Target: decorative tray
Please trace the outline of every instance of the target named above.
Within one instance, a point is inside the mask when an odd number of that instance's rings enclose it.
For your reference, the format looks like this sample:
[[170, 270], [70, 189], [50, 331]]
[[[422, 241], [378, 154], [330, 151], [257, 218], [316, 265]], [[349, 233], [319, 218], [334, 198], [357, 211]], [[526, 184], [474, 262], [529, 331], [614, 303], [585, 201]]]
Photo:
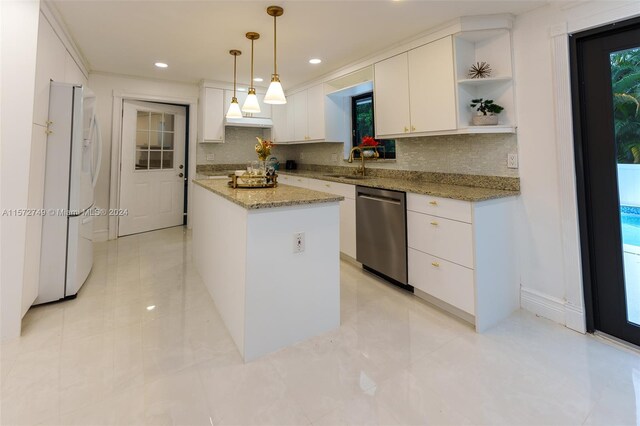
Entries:
[[228, 186], [232, 188], [246, 188], [250, 189], [265, 188], [272, 188], [277, 187], [277, 173], [269, 176], [261, 175], [246, 175], [238, 176], [234, 174], [229, 174], [229, 179]]

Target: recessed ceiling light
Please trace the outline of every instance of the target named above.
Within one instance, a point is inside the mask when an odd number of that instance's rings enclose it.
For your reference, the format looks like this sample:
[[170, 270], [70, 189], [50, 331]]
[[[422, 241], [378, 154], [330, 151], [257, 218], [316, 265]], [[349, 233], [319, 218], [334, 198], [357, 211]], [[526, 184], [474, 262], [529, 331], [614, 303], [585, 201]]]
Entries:
[[246, 89], [244, 88], [237, 88], [237, 91], [242, 92], [246, 91]]
[[149, 311], [154, 310], [156, 306], [154, 305], [150, 305], [149, 307], [148, 305], [146, 309]]
[[168, 65], [163, 62], [156, 62], [154, 65], [159, 68], [166, 68], [170, 65]]
[[265, 80], [261, 79], [263, 78], [257, 77], [252, 81], [257, 82], [262, 82]]
[[322, 60], [317, 58], [312, 58], [314, 59], [310, 59], [309, 62], [311, 64], [318, 64], [322, 62]]

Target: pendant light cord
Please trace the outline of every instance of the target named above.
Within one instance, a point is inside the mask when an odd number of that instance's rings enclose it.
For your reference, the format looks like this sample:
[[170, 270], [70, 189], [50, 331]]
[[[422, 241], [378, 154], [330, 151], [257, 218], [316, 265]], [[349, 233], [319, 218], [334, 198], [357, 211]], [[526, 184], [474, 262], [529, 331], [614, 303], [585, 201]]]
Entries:
[[276, 20], [277, 18], [274, 14], [274, 74], [277, 75], [277, 51], [276, 47], [277, 39], [277, 31]]
[[237, 55], [234, 55], [234, 91], [233, 98], [236, 98], [236, 84], [237, 66]]
[[251, 67], [250, 80], [250, 89], [254, 89], [253, 85], [254, 79], [253, 81], [254, 75], [253, 73], [254, 69], [254, 39], [251, 39]]

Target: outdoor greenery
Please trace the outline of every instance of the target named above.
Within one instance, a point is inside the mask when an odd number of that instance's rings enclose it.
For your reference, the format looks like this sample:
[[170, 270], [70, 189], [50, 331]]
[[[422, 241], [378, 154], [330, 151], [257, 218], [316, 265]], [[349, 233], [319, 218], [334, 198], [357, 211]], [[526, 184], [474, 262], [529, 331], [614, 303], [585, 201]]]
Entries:
[[633, 163], [640, 164], [640, 48], [635, 48], [614, 53], [610, 55], [615, 128], [615, 137], [618, 163], [625, 164]]
[[[370, 96], [356, 98], [354, 104], [355, 111], [354, 115], [355, 121], [353, 125], [354, 136], [353, 141], [353, 147], [361, 144], [363, 138], [367, 136], [375, 137], [373, 105], [373, 95], [371, 92]], [[384, 146], [384, 150], [385, 158], [396, 158], [395, 140], [376, 139], [380, 145]], [[359, 153], [355, 152], [355, 157], [359, 158]], [[382, 149], [380, 153], [382, 156]]]

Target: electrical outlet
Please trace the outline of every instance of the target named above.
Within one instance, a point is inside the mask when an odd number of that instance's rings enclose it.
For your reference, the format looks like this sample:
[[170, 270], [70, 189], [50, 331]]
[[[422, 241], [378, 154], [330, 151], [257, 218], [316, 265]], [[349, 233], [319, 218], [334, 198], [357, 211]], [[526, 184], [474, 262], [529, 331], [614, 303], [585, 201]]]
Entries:
[[300, 155], [300, 160], [303, 160], [304, 158], [304, 152], [301, 152]]
[[335, 153], [333, 153], [331, 157], [332, 161], [333, 162], [337, 162], [338, 158], [338, 155]]
[[518, 167], [518, 155], [514, 153], [510, 153], [512, 154], [508, 154], [507, 159], [507, 166], [508, 168], [517, 169]]
[[293, 246], [293, 253], [300, 253], [304, 252], [305, 248], [305, 234], [304, 232], [300, 232], [298, 233], [294, 233]]
[[211, 153], [212, 154], [207, 154], [206, 156], [206, 160], [209, 161], [214, 161], [215, 159], [215, 154]]

